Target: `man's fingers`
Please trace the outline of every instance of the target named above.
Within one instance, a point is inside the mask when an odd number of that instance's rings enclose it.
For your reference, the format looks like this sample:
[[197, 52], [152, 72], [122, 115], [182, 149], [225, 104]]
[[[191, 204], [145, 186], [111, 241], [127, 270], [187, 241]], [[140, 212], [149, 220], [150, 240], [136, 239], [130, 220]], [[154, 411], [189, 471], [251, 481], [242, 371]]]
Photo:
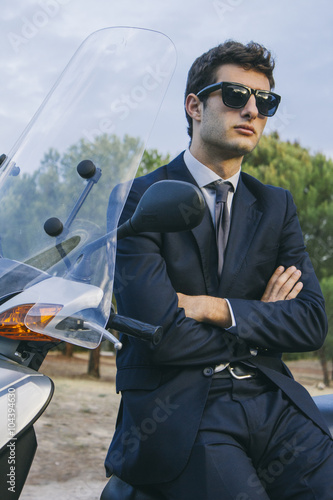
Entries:
[[302, 289], [303, 288], [303, 284], [302, 282], [298, 282], [291, 291], [286, 297], [286, 300], [289, 300], [297, 297], [297, 296]]
[[295, 298], [301, 290], [303, 286], [301, 283], [298, 283], [301, 276], [301, 272], [293, 265], [286, 269], [283, 266], [279, 266], [273, 274], [268, 283], [265, 291], [263, 295], [261, 300], [267, 302], [271, 302], [275, 301]]
[[285, 269], [283, 266], [279, 266], [275, 271], [269, 281], [267, 285], [264, 293], [261, 300], [264, 301], [268, 300], [273, 290], [273, 288], [276, 283], [278, 279], [283, 273]]
[[286, 297], [300, 277], [299, 273], [295, 266], [292, 266], [288, 268], [278, 277], [273, 286], [272, 294], [278, 301], [281, 297], [282, 301]]
[[293, 266], [286, 271], [289, 271], [285, 273], [285, 281], [281, 286], [277, 294], [277, 300], [283, 300], [287, 298], [290, 293], [292, 293], [293, 290], [296, 284], [299, 280], [301, 276], [301, 272], [298, 270]]

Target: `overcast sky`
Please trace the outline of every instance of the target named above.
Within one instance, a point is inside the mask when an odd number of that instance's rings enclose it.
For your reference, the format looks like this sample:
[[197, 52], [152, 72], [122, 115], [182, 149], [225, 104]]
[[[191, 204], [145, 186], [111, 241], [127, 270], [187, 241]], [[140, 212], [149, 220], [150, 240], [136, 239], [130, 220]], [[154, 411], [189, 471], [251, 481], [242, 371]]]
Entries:
[[178, 55], [178, 63], [148, 146], [175, 155], [187, 146], [186, 122], [183, 111], [183, 94], [188, 69], [197, 56], [224, 40], [231, 38], [244, 42], [254, 40], [263, 44], [272, 51], [276, 58], [275, 89], [283, 98], [277, 116], [269, 121], [269, 129], [277, 130], [283, 140], [298, 141], [313, 152], [319, 151], [333, 158], [332, 128], [333, 94], [333, 4], [331, 0], [156, 0], [1, 0], [0, 61], [1, 74], [0, 83], [0, 152], [8, 152], [27, 125], [70, 58], [83, 40], [93, 31], [110, 26], [136, 26], [162, 31], [174, 41]]

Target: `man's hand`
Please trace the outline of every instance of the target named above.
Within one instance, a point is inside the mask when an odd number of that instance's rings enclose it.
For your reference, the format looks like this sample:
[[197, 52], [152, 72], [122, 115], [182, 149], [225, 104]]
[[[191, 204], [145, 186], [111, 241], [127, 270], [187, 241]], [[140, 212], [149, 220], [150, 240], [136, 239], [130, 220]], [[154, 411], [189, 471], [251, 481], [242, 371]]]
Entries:
[[[204, 322], [216, 325], [222, 328], [229, 328], [232, 324], [232, 319], [228, 304], [225, 299], [221, 298], [202, 295], [196, 296], [191, 296], [180, 293], [177, 293], [178, 297], [178, 307], [184, 309], [186, 317], [189, 317], [199, 322]], [[268, 283], [265, 291], [261, 299], [264, 302], [275, 302], [281, 300], [289, 300], [297, 297], [304, 285], [299, 281], [302, 273], [293, 266], [286, 269], [280, 265], [273, 274]]]
[[275, 302], [281, 300], [290, 300], [296, 298], [299, 293], [303, 287], [303, 283], [299, 281], [301, 275], [301, 271], [297, 270], [296, 266], [292, 266], [286, 269], [282, 266], [279, 266], [273, 274], [268, 283], [265, 291], [260, 301], [267, 302]]
[[181, 293], [177, 293], [178, 297], [178, 307], [184, 309], [186, 317], [189, 317], [197, 321], [214, 324], [223, 328], [229, 328], [232, 324], [232, 320], [229, 308], [226, 300], [221, 298], [202, 295], [194, 296], [185, 295]]

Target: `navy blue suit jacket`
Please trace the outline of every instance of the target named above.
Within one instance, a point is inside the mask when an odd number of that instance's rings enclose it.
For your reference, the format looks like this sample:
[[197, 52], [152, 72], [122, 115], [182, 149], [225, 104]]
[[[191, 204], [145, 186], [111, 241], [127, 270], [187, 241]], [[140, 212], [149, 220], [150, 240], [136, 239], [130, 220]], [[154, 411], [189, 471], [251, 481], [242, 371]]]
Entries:
[[[214, 366], [226, 361], [249, 360], [286, 393], [289, 398], [325, 432], [329, 432], [310, 396], [293, 378], [281, 359], [281, 352], [296, 352], [317, 350], [322, 344], [328, 329], [322, 294], [308, 255], [305, 249], [294, 203], [289, 192], [280, 188], [266, 186], [247, 174], [242, 173], [234, 198], [230, 233], [220, 285], [217, 278], [217, 254], [214, 229], [208, 208], [200, 225], [191, 231], [165, 234], [149, 233], [124, 239], [118, 244], [115, 289], [119, 313], [156, 325], [162, 325], [164, 329], [163, 339], [157, 346], [126, 336], [122, 336], [123, 348], [117, 355], [117, 391], [122, 391], [122, 400], [115, 433], [106, 460], [107, 474], [115, 473], [132, 484], [156, 483], [173, 480], [185, 466], [192, 448], [210, 387]], [[176, 292], [192, 295], [207, 295], [229, 298], [238, 325], [229, 331], [185, 317], [183, 309], [179, 309]], [[288, 266], [295, 265], [302, 271], [303, 289], [296, 299], [263, 304], [260, 299], [271, 276], [278, 265]], [[127, 220], [132, 214], [140, 197], [152, 183], [166, 179], [180, 180], [195, 183], [183, 160], [183, 155], [179, 155], [174, 161], [146, 176], [135, 180], [120, 222]], [[251, 354], [253, 347], [259, 351], [257, 357]]]

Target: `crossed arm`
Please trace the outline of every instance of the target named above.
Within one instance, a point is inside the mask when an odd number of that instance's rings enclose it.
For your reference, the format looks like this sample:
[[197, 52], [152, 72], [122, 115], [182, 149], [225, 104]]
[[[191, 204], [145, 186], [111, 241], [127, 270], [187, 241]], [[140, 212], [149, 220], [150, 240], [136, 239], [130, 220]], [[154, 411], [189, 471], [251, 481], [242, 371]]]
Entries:
[[[193, 296], [178, 293], [178, 307], [183, 308], [186, 316], [191, 318], [199, 322], [204, 322], [225, 328], [229, 328], [232, 324], [232, 320], [229, 307], [225, 299], [203, 295]], [[301, 271], [297, 270], [294, 265], [286, 269], [280, 265], [273, 274], [268, 283], [261, 299], [262, 302], [275, 302], [281, 300], [290, 300], [296, 298], [299, 293], [303, 288], [303, 284], [299, 280], [301, 276]]]

